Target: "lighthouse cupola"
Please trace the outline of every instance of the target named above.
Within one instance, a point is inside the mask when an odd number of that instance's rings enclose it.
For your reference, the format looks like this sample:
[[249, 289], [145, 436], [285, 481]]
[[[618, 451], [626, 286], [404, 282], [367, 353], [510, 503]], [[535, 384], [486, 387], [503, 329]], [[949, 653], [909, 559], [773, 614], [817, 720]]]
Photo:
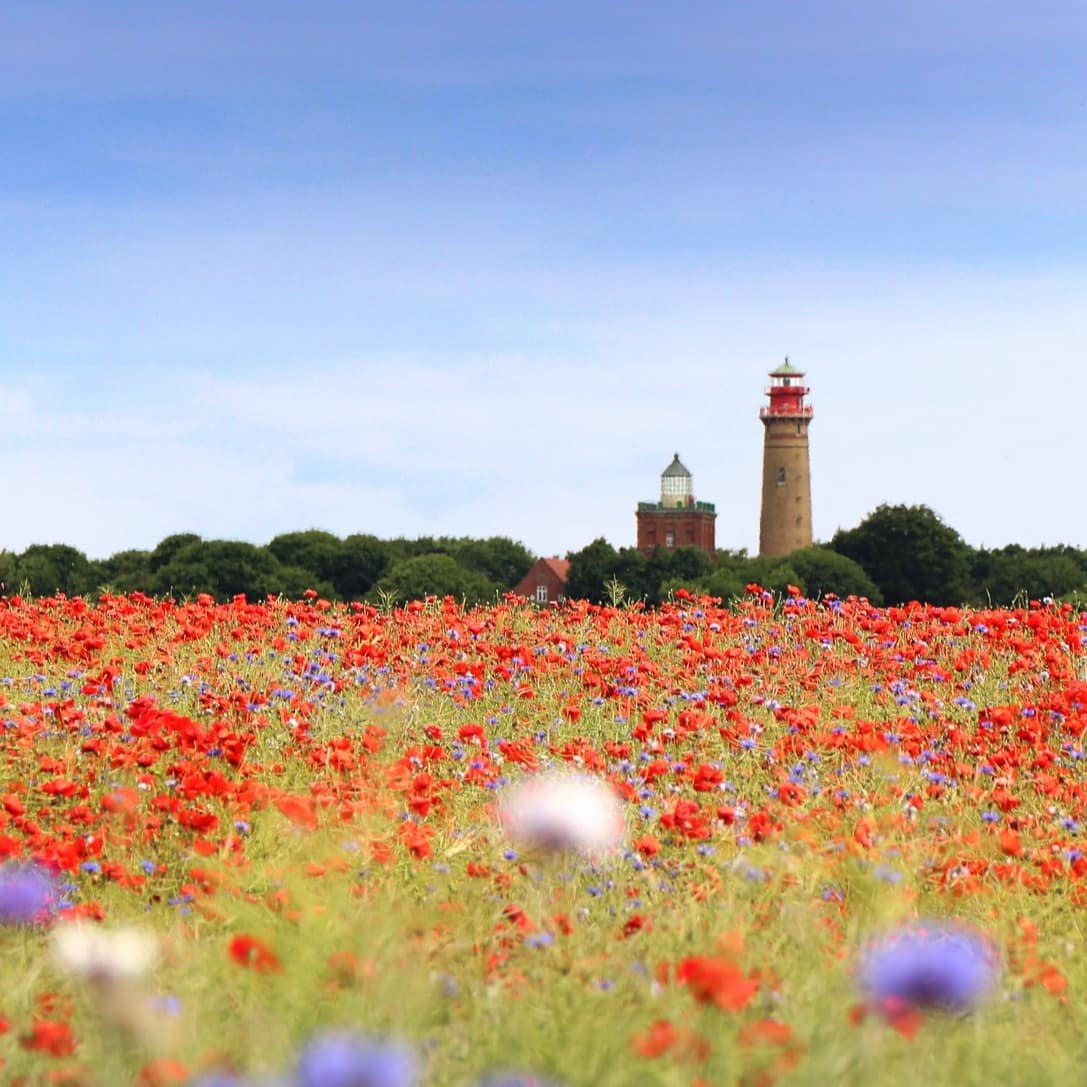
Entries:
[[692, 505], [694, 501], [693, 488], [693, 478], [690, 472], [679, 459], [679, 454], [675, 453], [672, 461], [661, 475], [660, 505], [664, 508], [679, 508]]
[[792, 365], [787, 356], [783, 364], [770, 373], [772, 385], [765, 391], [771, 402], [760, 411], [761, 417], [793, 416], [810, 418], [813, 410], [804, 403], [804, 398], [811, 390], [803, 384], [804, 373]]

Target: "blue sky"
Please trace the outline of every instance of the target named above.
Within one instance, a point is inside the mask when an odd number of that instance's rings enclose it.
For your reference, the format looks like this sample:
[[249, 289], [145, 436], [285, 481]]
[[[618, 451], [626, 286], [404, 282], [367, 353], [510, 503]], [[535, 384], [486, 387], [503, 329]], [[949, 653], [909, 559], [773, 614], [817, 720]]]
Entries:
[[770, 2], [212, 3], [7, 2], [0, 12], [0, 458], [7, 498], [0, 547], [66, 541], [97, 557], [183, 531], [263, 542], [280, 532], [317, 526], [338, 533], [512, 535], [540, 554], [561, 554], [599, 537], [632, 545], [636, 501], [655, 497], [674, 450], [693, 471], [697, 497], [716, 502], [718, 546], [756, 549], [762, 433], [757, 417], [767, 373], [786, 355], [807, 373], [816, 414], [811, 429], [815, 536], [824, 540], [885, 502], [928, 503], [973, 545], [1087, 543], [1079, 396], [1087, 337], [1087, 11], [1079, 2]]

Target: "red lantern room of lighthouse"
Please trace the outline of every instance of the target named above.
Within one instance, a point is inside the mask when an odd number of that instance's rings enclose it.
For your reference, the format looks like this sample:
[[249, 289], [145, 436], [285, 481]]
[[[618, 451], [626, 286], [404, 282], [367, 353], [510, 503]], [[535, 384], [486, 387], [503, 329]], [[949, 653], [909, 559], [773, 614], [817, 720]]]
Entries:
[[804, 398], [811, 390], [803, 384], [804, 373], [791, 365], [786, 357], [785, 363], [770, 373], [772, 384], [765, 392], [771, 402], [760, 410], [760, 417], [764, 419], [778, 416], [790, 416], [810, 419], [812, 415], [812, 408], [804, 404]]

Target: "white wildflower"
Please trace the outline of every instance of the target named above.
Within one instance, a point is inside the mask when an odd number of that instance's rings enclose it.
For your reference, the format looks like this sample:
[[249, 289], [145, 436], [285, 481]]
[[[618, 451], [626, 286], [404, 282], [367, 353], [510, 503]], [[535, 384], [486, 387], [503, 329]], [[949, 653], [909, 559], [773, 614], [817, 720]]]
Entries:
[[74, 922], [61, 925], [54, 929], [52, 950], [55, 963], [65, 973], [104, 985], [120, 981], [133, 981], [147, 974], [156, 964], [158, 956], [158, 941], [154, 934], [144, 929], [128, 927], [109, 928]]
[[498, 813], [502, 827], [512, 842], [528, 849], [537, 849], [550, 852], [573, 851], [597, 858], [622, 848], [626, 834], [625, 818], [619, 798], [605, 781], [588, 775], [549, 772], [528, 778], [504, 790], [499, 798]]

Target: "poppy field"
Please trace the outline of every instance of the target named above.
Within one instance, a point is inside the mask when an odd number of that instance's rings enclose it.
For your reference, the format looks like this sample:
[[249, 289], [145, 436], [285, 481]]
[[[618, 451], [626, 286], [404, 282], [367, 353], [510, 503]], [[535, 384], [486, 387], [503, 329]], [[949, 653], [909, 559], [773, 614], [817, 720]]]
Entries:
[[683, 594], [657, 609], [572, 604], [542, 609], [512, 597], [472, 610], [435, 598], [391, 609], [306, 598], [175, 602], [142, 596], [0, 598], [0, 922], [5, 982], [0, 998], [0, 1078], [14, 1086], [383, 1087], [846, 1084], [1077, 1084], [1087, 1057], [1087, 844], [1087, 615], [1048, 600], [1007, 611], [775, 597], [755, 586], [732, 604]]

